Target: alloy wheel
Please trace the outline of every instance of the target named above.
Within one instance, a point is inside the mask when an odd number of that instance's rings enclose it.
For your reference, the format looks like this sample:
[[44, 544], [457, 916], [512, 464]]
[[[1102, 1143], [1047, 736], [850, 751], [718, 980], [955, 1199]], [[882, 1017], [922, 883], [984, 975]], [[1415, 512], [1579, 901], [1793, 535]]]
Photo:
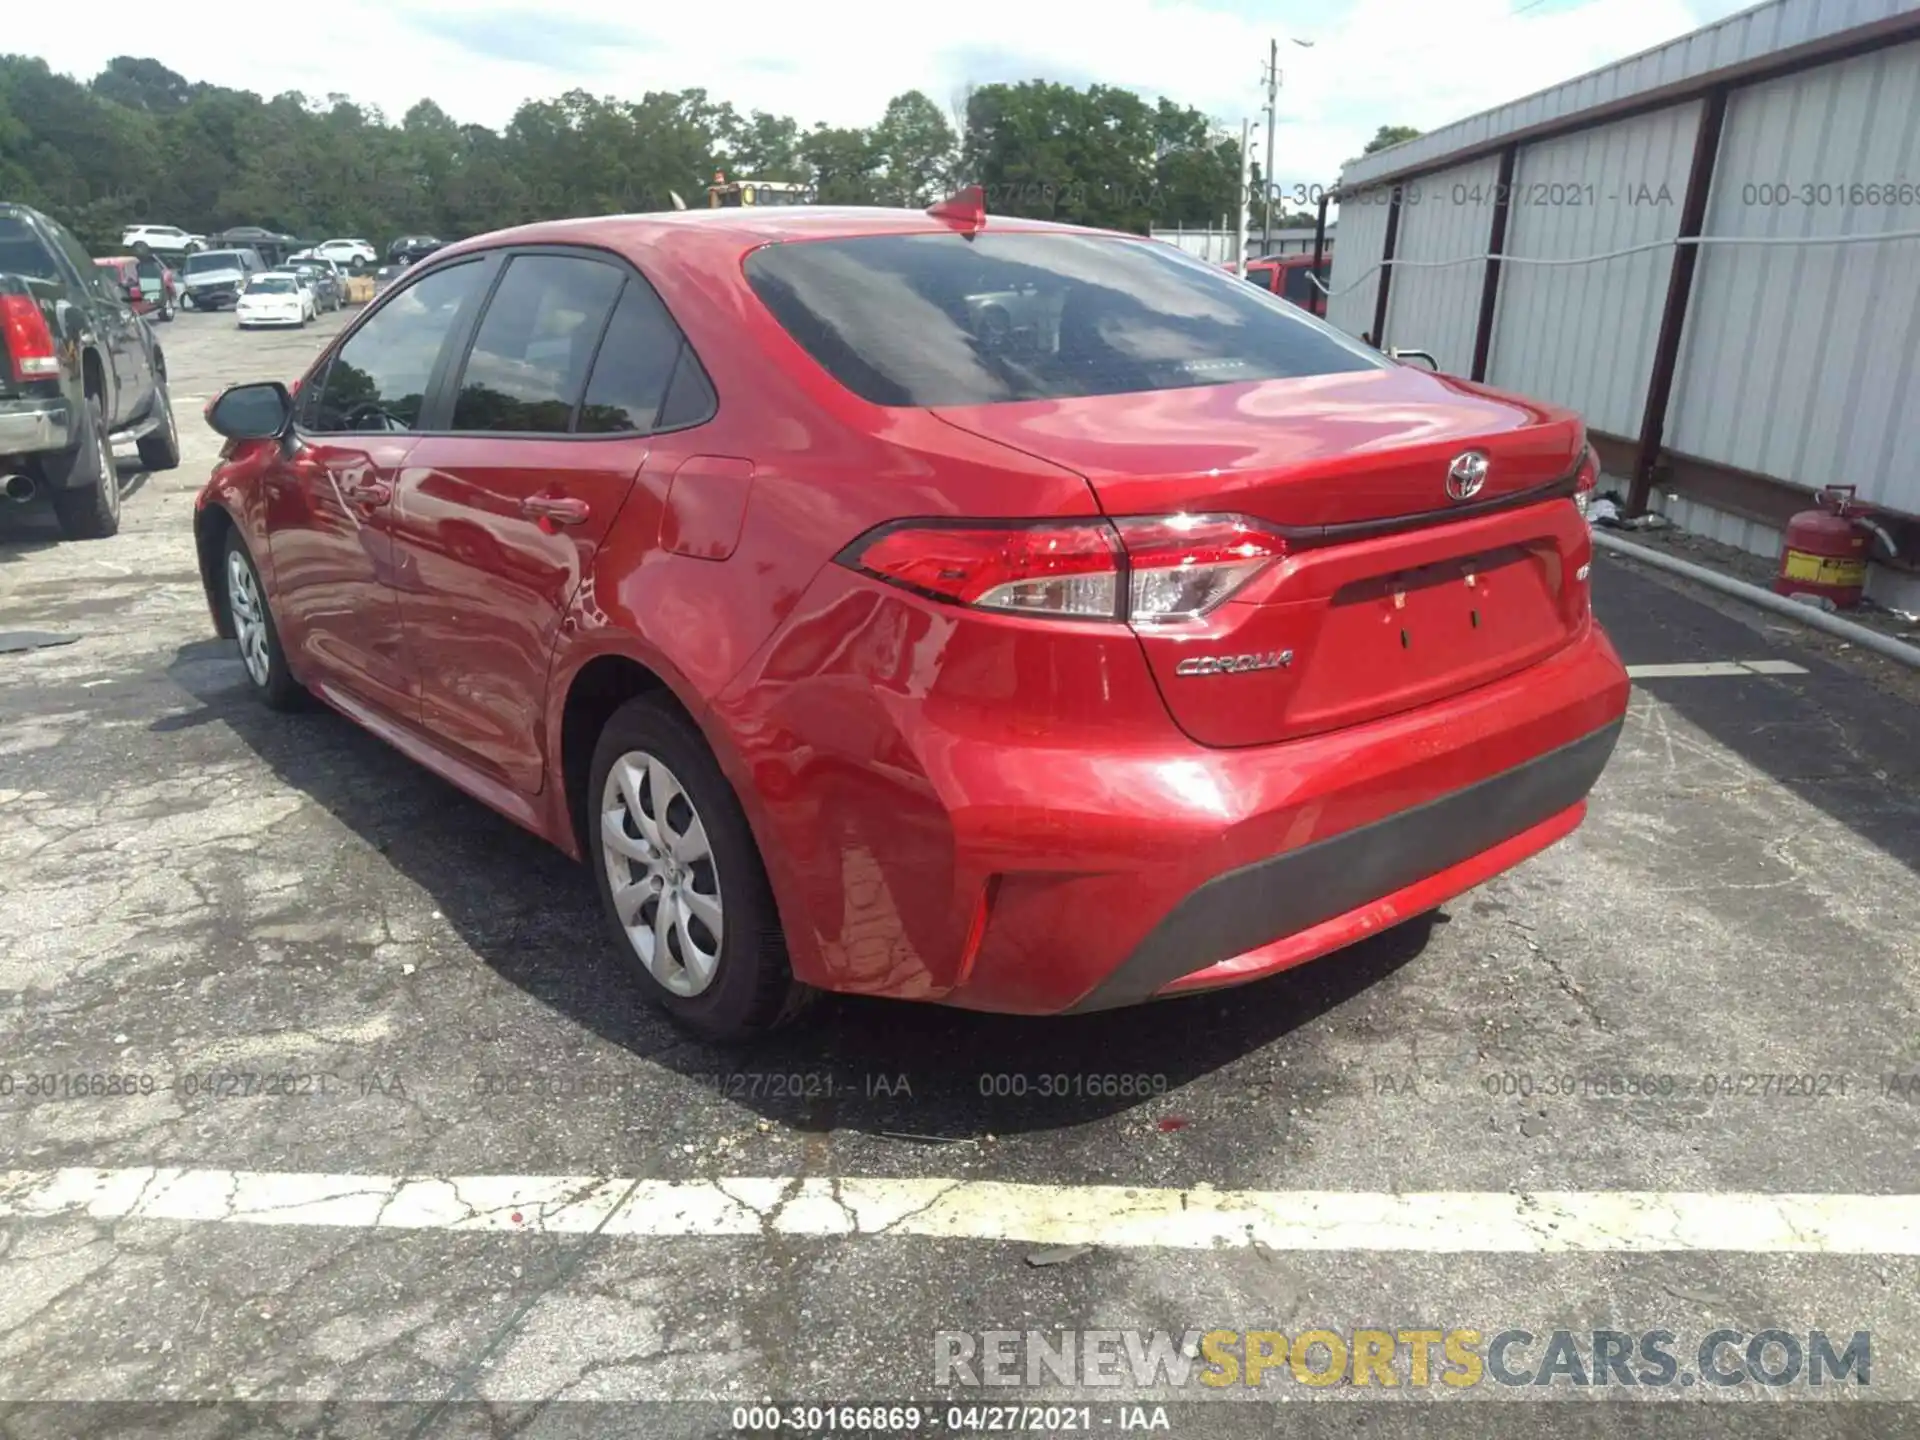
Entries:
[[267, 687], [270, 677], [270, 665], [265, 607], [253, 569], [244, 557], [236, 552], [228, 556], [228, 599], [237, 643], [249, 674], [256, 686]]
[[645, 750], [622, 753], [608, 772], [602, 795], [601, 837], [612, 899], [619, 922], [642, 965], [670, 993], [684, 997], [699, 995], [714, 982], [724, 938], [724, 904], [716, 862], [705, 826], [683, 783], [663, 761]]

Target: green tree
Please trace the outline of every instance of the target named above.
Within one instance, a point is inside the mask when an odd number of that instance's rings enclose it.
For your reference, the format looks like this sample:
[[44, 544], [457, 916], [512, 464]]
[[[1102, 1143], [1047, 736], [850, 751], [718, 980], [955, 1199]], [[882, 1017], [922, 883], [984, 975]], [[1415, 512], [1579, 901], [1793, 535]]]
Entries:
[[117, 56], [88, 83], [54, 72], [39, 58], [0, 55], [0, 196], [35, 204], [71, 225], [91, 248], [117, 249], [120, 229], [136, 220], [177, 224], [205, 232], [253, 223], [311, 238], [359, 234], [377, 242], [415, 231], [457, 238], [545, 217], [668, 209], [675, 193], [698, 206], [716, 168], [743, 179], [812, 180], [823, 203], [923, 207], [951, 190], [960, 174], [991, 186], [994, 209], [1135, 231], [1154, 222], [1204, 224], [1231, 208], [1238, 175], [1238, 146], [1192, 109], [1110, 87], [1075, 88], [1043, 81], [968, 88], [957, 102], [964, 140], [938, 105], [917, 90], [895, 96], [871, 128], [813, 126], [758, 109], [742, 113], [698, 88], [622, 97], [575, 91], [523, 103], [501, 130], [459, 124], [433, 101], [418, 102], [397, 122], [346, 95], [258, 94], [189, 80], [149, 57]]
[[1371, 154], [1418, 137], [1422, 132], [1414, 127], [1402, 125], [1381, 125], [1374, 136], [1366, 145], [1362, 154]]
[[1145, 233], [1153, 222], [1157, 114], [1133, 91], [1096, 85], [1083, 90], [1045, 81], [980, 86], [969, 97], [962, 161], [968, 175], [986, 188], [989, 207], [1013, 214]]
[[801, 155], [811, 171], [819, 203], [838, 205], [880, 205], [880, 157], [867, 131], [818, 125], [802, 140]]
[[941, 110], [922, 92], [914, 90], [892, 98], [870, 136], [871, 146], [884, 175], [879, 187], [886, 204], [920, 209], [950, 193], [958, 139]]
[[1221, 215], [1232, 217], [1240, 182], [1241, 157], [1238, 139], [1219, 129], [1199, 112], [1162, 98], [1155, 109], [1154, 224], [1202, 229], [1219, 223]]

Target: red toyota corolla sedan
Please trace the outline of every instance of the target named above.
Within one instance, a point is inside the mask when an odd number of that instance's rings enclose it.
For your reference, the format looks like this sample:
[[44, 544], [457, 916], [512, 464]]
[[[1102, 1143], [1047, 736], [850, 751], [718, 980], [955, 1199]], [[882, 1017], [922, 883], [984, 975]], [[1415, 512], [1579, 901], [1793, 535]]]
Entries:
[[716, 1038], [764, 1032], [821, 989], [1033, 1014], [1086, 1011], [1253, 981], [1432, 908], [1571, 832], [1619, 736], [1629, 681], [1590, 613], [1587, 496], [1598, 470], [1575, 414], [1399, 364], [1210, 265], [1150, 240], [979, 215], [957, 205], [926, 212], [795, 207], [543, 223], [450, 245], [410, 272], [337, 339], [295, 386], [239, 385], [208, 408], [228, 444], [195, 510], [199, 559], [215, 627], [237, 640], [252, 687], [275, 708], [316, 696], [469, 793], [592, 866], [614, 936], [673, 1015]]

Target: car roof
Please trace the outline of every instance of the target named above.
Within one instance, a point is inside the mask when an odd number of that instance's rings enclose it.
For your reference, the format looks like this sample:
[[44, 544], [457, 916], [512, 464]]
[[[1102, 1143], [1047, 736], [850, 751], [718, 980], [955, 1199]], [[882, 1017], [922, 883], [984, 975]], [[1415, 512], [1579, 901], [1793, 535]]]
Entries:
[[[735, 250], [784, 241], [839, 239], [892, 235], [953, 233], [955, 228], [922, 210], [848, 206], [781, 206], [777, 207], [731, 207], [588, 217], [531, 223], [454, 242], [435, 254], [436, 261], [459, 253], [516, 244], [573, 244], [619, 249], [628, 244], [662, 242]], [[981, 233], [1122, 234], [1043, 221], [989, 214]]]

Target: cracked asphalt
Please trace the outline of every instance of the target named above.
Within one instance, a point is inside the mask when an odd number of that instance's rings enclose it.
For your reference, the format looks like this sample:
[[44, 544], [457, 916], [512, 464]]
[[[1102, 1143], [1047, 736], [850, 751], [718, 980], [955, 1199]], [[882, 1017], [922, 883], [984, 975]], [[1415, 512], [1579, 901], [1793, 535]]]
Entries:
[[[232, 646], [214, 639], [194, 567], [190, 507], [219, 447], [199, 411], [226, 382], [295, 376], [341, 316], [289, 335], [237, 334], [230, 317], [185, 314], [163, 328], [186, 459], [171, 475], [124, 473], [124, 529], [110, 541], [63, 543], [38, 505], [0, 513], [0, 631], [57, 632], [73, 642], [0, 658], [0, 1171], [161, 1166], [353, 1176], [596, 1176], [675, 1181], [881, 1177], [1325, 1192], [1588, 1191], [1913, 1193], [1920, 1170], [1920, 685], [1892, 665], [1601, 554], [1595, 604], [1628, 663], [1786, 658], [1807, 674], [1645, 681], [1585, 826], [1567, 841], [1438, 913], [1256, 988], [1061, 1022], [835, 999], [760, 1052], [720, 1052], [686, 1039], [647, 1006], [603, 935], [586, 873], [331, 713], [278, 717], [251, 700]], [[616, 1401], [929, 1399], [935, 1331], [1350, 1327], [1872, 1331], [1874, 1400], [1920, 1399], [1920, 1258], [1898, 1255], [1376, 1253], [1102, 1247], [1043, 1266], [1012, 1240], [748, 1233], [717, 1238], [64, 1217], [0, 1219], [0, 1429], [7, 1433], [721, 1434], [710, 1411], [627, 1411]], [[1909, 1434], [1920, 1412], [1748, 1389], [1740, 1423], [1832, 1434]], [[1208, 1399], [1174, 1412], [1177, 1434], [1264, 1433], [1256, 1408]], [[1499, 1411], [1516, 1435], [1566, 1425], [1568, 1402]], [[27, 1093], [31, 1076], [99, 1076], [128, 1093]], [[1611, 1405], [1598, 1435], [1643, 1422], [1647, 1407]], [[1824, 1076], [1808, 1095], [1746, 1076]], [[1637, 1078], [1665, 1077], [1665, 1093], [1612, 1093]], [[1041, 1096], [1042, 1076], [1072, 1076], [1068, 1095]]]

